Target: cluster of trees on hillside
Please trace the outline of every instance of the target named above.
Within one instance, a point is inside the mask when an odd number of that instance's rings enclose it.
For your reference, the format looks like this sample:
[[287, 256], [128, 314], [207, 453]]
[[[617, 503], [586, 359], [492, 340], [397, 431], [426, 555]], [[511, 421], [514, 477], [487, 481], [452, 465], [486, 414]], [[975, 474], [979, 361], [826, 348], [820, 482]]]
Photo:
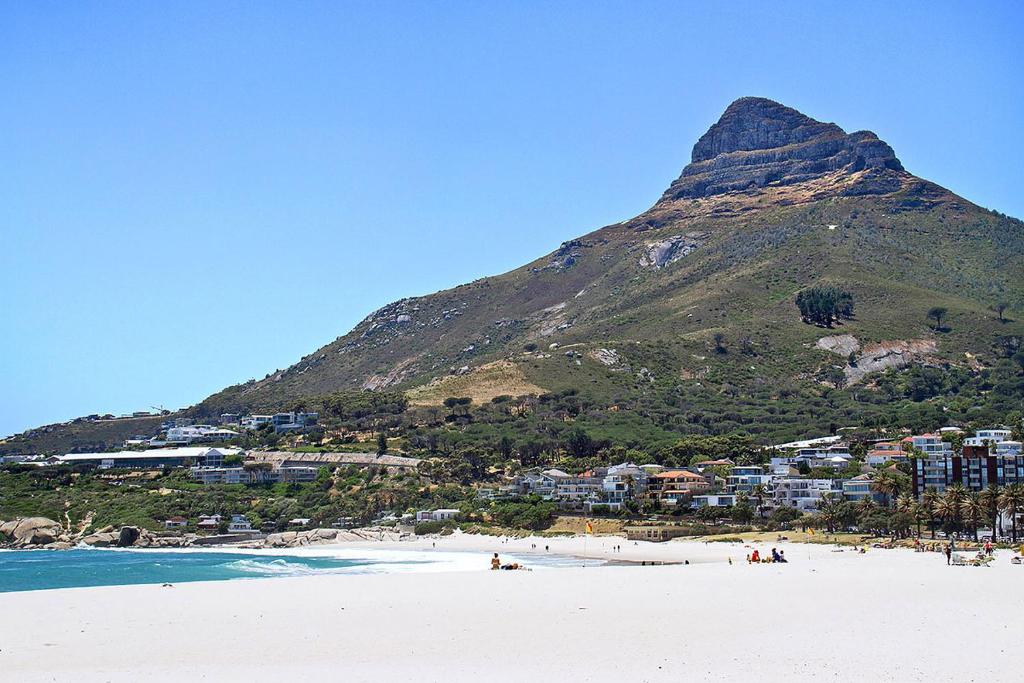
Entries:
[[816, 285], [800, 291], [797, 295], [795, 302], [799, 309], [804, 322], [825, 327], [832, 327], [834, 322], [842, 318], [849, 319], [853, 317], [854, 307], [854, 299], [852, 293], [837, 286], [831, 285]]

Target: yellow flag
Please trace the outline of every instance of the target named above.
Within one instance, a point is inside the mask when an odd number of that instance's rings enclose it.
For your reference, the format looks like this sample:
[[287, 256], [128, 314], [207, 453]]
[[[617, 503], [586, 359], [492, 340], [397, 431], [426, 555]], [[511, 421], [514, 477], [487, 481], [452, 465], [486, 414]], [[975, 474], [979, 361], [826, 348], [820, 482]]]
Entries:
[[586, 524], [586, 533], [592, 535], [593, 533], [593, 528], [591, 522], [588, 521]]

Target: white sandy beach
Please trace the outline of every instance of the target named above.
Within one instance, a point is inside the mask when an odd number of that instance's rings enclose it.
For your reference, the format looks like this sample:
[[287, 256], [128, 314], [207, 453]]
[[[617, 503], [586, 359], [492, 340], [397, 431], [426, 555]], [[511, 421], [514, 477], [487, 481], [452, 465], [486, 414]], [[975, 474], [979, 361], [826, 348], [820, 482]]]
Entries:
[[[1024, 567], [1009, 564], [1010, 552], [1001, 552], [991, 568], [947, 567], [942, 555], [901, 550], [835, 553], [830, 546], [783, 544], [789, 564], [748, 566], [742, 546], [693, 542], [653, 544], [598, 537], [586, 540], [587, 554], [608, 558], [673, 561], [690, 560], [692, 565], [543, 568], [530, 572], [474, 570], [462, 559], [440, 572], [285, 578], [262, 580], [70, 589], [0, 594], [0, 681], [249, 681], [314, 679], [356, 681], [659, 681], [700, 680], [1019, 681], [1019, 638], [1024, 629]], [[556, 553], [582, 553], [585, 539], [528, 539], [505, 542], [489, 537], [458, 536], [415, 542], [364, 547], [477, 553], [482, 568], [493, 551], [530, 562], [532, 543]], [[316, 546], [283, 552], [297, 554], [350, 553], [361, 546]]]

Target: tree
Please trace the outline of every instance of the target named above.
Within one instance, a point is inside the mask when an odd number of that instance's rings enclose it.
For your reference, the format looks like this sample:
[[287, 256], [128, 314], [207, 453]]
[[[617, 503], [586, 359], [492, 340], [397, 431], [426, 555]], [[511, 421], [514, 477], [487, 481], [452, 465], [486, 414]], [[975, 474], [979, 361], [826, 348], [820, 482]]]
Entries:
[[950, 496], [948, 489], [945, 495], [940, 496], [934, 508], [934, 515], [943, 522], [944, 531], [948, 534], [956, 529], [960, 515], [960, 501], [954, 496]]
[[892, 506], [895, 507], [898, 496], [910, 486], [906, 475], [894, 470], [883, 470], [875, 479], [871, 484], [871, 488], [885, 496]]
[[978, 528], [985, 515], [985, 509], [978, 493], [972, 492], [967, 495], [961, 507], [962, 518], [967, 527], [971, 529], [975, 543], [978, 541]]
[[379, 432], [377, 439], [377, 455], [383, 455], [387, 453], [388, 447], [388, 442], [386, 434], [383, 432]]
[[736, 522], [743, 524], [747, 524], [753, 520], [754, 516], [754, 512], [751, 508], [750, 505], [744, 502], [745, 503], [739, 503], [733, 507], [731, 514], [732, 519]]
[[842, 318], [852, 318], [854, 305], [852, 293], [835, 286], [817, 285], [798, 292], [795, 302], [800, 311], [802, 320], [807, 323], [819, 325], [825, 327], [832, 327], [833, 321]]
[[1001, 322], [1005, 322], [1004, 313], [1008, 307], [1008, 303], [1004, 302], [998, 302], [993, 305], [989, 307], [991, 311], [997, 314], [998, 320]]
[[1012, 484], [1003, 488], [999, 498], [1001, 510], [1010, 515], [1011, 525], [1011, 538], [1015, 544], [1017, 540], [1017, 516], [1024, 508], [1024, 485], [1020, 484]]
[[833, 533], [842, 521], [844, 511], [842, 499], [836, 495], [830, 495], [826, 494], [822, 498], [818, 506], [818, 512], [821, 520], [829, 533]]
[[767, 494], [767, 488], [762, 484], [758, 484], [753, 487], [751, 494], [753, 498], [757, 501], [757, 508], [758, 514], [761, 519], [764, 519], [764, 499]]
[[917, 530], [917, 536], [921, 537], [921, 525], [926, 522], [930, 522], [931, 518], [931, 513], [923, 504], [915, 502], [910, 510], [910, 515], [916, 524]]
[[988, 515], [991, 520], [992, 540], [996, 541], [999, 535], [1001, 535], [1001, 529], [996, 530], [1000, 523], [1000, 503], [1001, 489], [997, 484], [993, 483], [980, 493], [980, 503]]
[[725, 346], [725, 335], [720, 332], [716, 332], [713, 337], [714, 345], [714, 349], [716, 353], [720, 354], [724, 354], [728, 351]]
[[931, 531], [931, 538], [935, 539], [935, 528], [933, 523], [937, 515], [936, 511], [940, 498], [940, 496], [934, 488], [928, 488], [922, 495], [922, 503], [923, 511], [927, 514], [929, 527]]
[[933, 329], [938, 330], [942, 329], [942, 321], [946, 316], [948, 312], [948, 308], [937, 306], [928, 310], [927, 317], [936, 321]]
[[597, 450], [593, 440], [581, 427], [575, 427], [568, 435], [565, 442], [566, 448], [574, 457], [578, 458], [589, 457]]

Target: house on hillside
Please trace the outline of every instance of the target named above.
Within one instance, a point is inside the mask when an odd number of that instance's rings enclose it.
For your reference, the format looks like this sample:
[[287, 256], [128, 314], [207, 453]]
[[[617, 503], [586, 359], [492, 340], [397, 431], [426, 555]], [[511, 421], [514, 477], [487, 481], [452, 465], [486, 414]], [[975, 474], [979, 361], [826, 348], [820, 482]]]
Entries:
[[656, 475], [649, 480], [649, 493], [663, 504], [676, 505], [683, 501], [689, 501], [693, 496], [708, 491], [711, 487], [705, 477], [699, 474], [685, 470], [669, 470]]
[[188, 526], [188, 518], [179, 516], [168, 517], [164, 522], [165, 529], [171, 529], [184, 528]]
[[222, 518], [218, 513], [213, 515], [200, 515], [199, 520], [196, 526], [199, 530], [206, 531], [211, 531], [215, 532], [218, 531]]
[[233, 514], [228, 527], [228, 533], [259, 533], [252, 529], [250, 521], [244, 515], [238, 514]]
[[867, 452], [865, 460], [867, 464], [873, 466], [884, 465], [893, 462], [907, 462], [908, 454], [901, 448], [899, 443], [891, 442], [881, 442], [876, 444], [871, 450]]

